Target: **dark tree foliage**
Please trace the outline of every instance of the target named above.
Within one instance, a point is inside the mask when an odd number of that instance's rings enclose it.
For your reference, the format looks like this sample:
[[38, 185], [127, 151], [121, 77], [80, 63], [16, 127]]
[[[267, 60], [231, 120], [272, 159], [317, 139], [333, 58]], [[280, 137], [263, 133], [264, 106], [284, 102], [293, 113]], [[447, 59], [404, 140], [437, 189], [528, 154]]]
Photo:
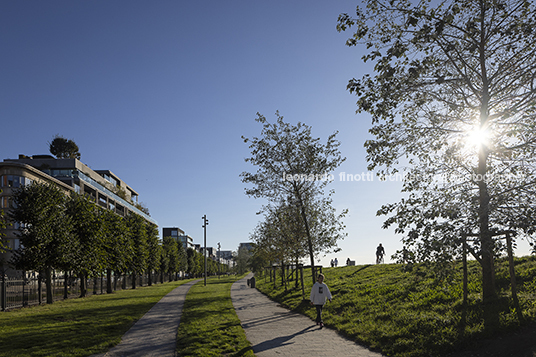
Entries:
[[94, 203], [86, 197], [78, 194], [73, 193], [66, 201], [66, 211], [72, 223], [72, 233], [74, 249], [71, 253], [72, 259], [70, 260], [71, 268], [77, 272], [81, 279], [81, 296], [84, 297], [87, 293], [87, 278], [94, 276], [98, 276], [105, 266], [104, 242], [102, 212]]
[[160, 263], [161, 252], [162, 246], [160, 245], [158, 233], [158, 226], [151, 223], [147, 223], [146, 226], [147, 238], [148, 252], [147, 267], [147, 271], [149, 278], [149, 285], [152, 285], [153, 281], [153, 275], [154, 271], [158, 270]]
[[132, 259], [129, 263], [129, 270], [132, 274], [133, 278], [132, 280], [133, 288], [136, 288], [136, 278], [147, 270], [148, 265], [149, 249], [146, 225], [145, 220], [140, 216], [136, 214], [130, 214], [127, 218], [127, 225], [129, 229], [130, 239], [132, 243], [133, 251]]
[[59, 159], [63, 159], [70, 158], [80, 159], [81, 155], [79, 151], [79, 148], [76, 143], [72, 140], [64, 138], [58, 135], [57, 134], [49, 145], [49, 150], [51, 154], [55, 156]]
[[47, 294], [47, 303], [52, 303], [52, 282], [51, 275], [53, 269], [65, 269], [71, 266], [70, 259], [75, 248], [71, 225], [72, 221], [66, 212], [65, 205], [67, 197], [56, 185], [35, 182], [31, 185], [22, 187], [15, 191], [13, 197], [13, 206], [9, 214], [11, 220], [20, 226], [18, 235], [21, 243], [21, 248], [15, 251], [11, 262], [17, 269], [44, 272]]
[[112, 294], [112, 272], [116, 271], [116, 274], [123, 274], [127, 271], [128, 263], [132, 258], [133, 250], [132, 244], [129, 238], [129, 232], [126, 224], [126, 220], [109, 209], [102, 212], [103, 226], [103, 248], [107, 277], [107, 292]]

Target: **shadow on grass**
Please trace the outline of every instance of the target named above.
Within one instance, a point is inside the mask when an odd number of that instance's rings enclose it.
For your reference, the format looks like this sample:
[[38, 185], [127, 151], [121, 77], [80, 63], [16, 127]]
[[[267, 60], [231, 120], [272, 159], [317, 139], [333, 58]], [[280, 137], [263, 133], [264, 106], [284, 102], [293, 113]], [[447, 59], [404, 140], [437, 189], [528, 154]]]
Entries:
[[348, 276], [350, 277], [354, 275], [355, 275], [363, 270], [364, 270], [374, 265], [370, 264], [367, 264], [369, 265], [365, 265], [355, 271], [351, 274]]
[[251, 346], [250, 347], [246, 347], [242, 349], [234, 354], [231, 354], [231, 356], [235, 356], [237, 357], [249, 355], [247, 356], [253, 356], [253, 350]]
[[132, 295], [135, 291], [121, 292], [129, 296], [119, 296], [115, 294], [91, 296], [85, 298], [60, 301], [50, 305], [36, 306], [29, 309], [18, 310], [11, 315], [2, 315], [9, 318], [1, 319], [2, 331], [0, 335], [0, 344], [9, 354], [0, 352], [0, 356], [58, 355], [58, 353], [82, 355], [87, 355], [100, 352], [118, 343], [122, 335], [126, 332], [169, 291], [144, 287], [142, 294]]
[[[40, 351], [46, 356], [46, 352], [55, 348], [62, 349], [61, 345], [66, 342], [77, 349], [92, 351], [99, 351], [103, 348], [116, 344], [124, 333], [148, 310], [152, 307], [155, 303], [140, 303], [138, 304], [127, 304], [120, 307], [115, 306], [102, 308], [81, 309], [74, 312], [60, 312], [37, 316], [26, 316], [17, 321], [16, 326], [24, 325], [24, 328], [11, 328], [9, 323], [4, 324], [5, 328], [0, 339], [1, 345], [13, 355], [18, 355], [17, 350], [21, 351], [20, 355]], [[139, 311], [139, 317], [131, 317], [132, 311]]]

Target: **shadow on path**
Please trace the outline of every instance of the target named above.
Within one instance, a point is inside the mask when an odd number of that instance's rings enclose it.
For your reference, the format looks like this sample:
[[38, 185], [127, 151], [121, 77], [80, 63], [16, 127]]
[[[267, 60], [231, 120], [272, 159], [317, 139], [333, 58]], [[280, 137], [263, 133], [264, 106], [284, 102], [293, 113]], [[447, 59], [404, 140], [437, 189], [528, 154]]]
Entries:
[[305, 333], [310, 332], [310, 330], [314, 328], [314, 326], [310, 326], [300, 331], [290, 335], [279, 337], [266, 341], [260, 343], [252, 347], [255, 352], [260, 352], [290, 344], [291, 343], [287, 342], [295, 337]]
[[357, 357], [378, 357], [382, 355], [371, 351], [340, 335], [334, 330], [326, 327], [322, 329], [315, 326], [315, 322], [308, 317], [281, 307], [256, 289], [246, 287], [246, 281], [252, 276], [251, 274], [231, 285], [231, 296], [234, 308], [254, 352], [257, 357], [290, 356], [323, 357], [321, 356], [338, 357], [346, 356]]

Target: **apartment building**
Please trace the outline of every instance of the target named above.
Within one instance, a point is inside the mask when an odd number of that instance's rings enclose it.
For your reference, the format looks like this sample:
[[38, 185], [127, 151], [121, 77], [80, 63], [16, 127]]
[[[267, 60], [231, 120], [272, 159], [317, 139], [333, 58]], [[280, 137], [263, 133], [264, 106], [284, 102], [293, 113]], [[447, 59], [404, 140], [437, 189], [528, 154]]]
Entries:
[[162, 229], [162, 237], [172, 237], [178, 242], [182, 244], [185, 250], [188, 248], [194, 248], [193, 239], [192, 237], [188, 235], [181, 229], [177, 227], [166, 227]]
[[[77, 159], [57, 159], [49, 155], [37, 155], [31, 156], [19, 155], [19, 159], [6, 159], [0, 164], [0, 209], [7, 211], [12, 205], [10, 198], [16, 188], [35, 182], [46, 182], [55, 184], [67, 194], [74, 192], [87, 195], [97, 204], [102, 207], [114, 211], [117, 215], [126, 216], [131, 212], [138, 214], [151, 223], [158, 224], [155, 220], [145, 213], [138, 204], [138, 193], [109, 170], [93, 170]], [[7, 269], [7, 263], [12, 255], [11, 251], [18, 249], [20, 245], [16, 232], [19, 228], [16, 222], [0, 232], [3, 240], [7, 246], [8, 252], [0, 254], [0, 262], [2, 266], [2, 270]]]

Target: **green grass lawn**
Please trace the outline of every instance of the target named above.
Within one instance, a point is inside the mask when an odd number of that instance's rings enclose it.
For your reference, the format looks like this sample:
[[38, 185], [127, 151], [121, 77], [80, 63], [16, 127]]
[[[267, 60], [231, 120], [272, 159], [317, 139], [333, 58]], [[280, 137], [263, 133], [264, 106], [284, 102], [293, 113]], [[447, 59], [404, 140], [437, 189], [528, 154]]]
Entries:
[[[462, 349], [476, 339], [487, 337], [483, 327], [481, 300], [480, 268], [476, 262], [469, 262], [469, 303], [467, 309], [462, 308], [462, 289], [460, 264], [454, 267], [455, 274], [449, 278], [430, 265], [419, 265], [409, 269], [401, 265], [390, 264], [332, 268], [324, 269], [325, 281], [334, 296], [333, 302], [326, 304], [324, 322], [352, 339], [392, 356], [435, 356]], [[305, 302], [302, 298], [301, 289], [295, 289], [293, 282], [286, 292], [279, 279], [274, 290], [274, 283], [264, 277], [257, 277], [257, 288], [284, 306], [314, 318], [315, 312], [308, 302], [309, 294], [312, 284], [310, 270], [304, 269]], [[525, 319], [529, 322], [536, 320], [536, 256], [516, 259], [516, 271], [519, 296]], [[496, 283], [500, 293], [500, 328], [497, 332], [513, 330], [520, 326], [510, 298], [508, 268], [505, 260], [497, 261]]]
[[64, 300], [48, 305], [37, 306], [5, 312], [0, 312], [0, 357], [9, 356], [15, 357], [34, 356], [88, 356], [92, 354], [102, 352], [119, 343], [123, 334], [157, 302], [165, 295], [178, 286], [191, 280], [180, 281], [129, 290], [118, 291], [112, 294], [90, 296], [86, 298]]
[[231, 275], [230, 277], [214, 278], [207, 279], [207, 286], [202, 281], [193, 286], [188, 293], [183, 310], [177, 336], [177, 352], [179, 356], [254, 356], [249, 342], [246, 337], [232, 304], [230, 292], [232, 283], [244, 276], [236, 277]]

